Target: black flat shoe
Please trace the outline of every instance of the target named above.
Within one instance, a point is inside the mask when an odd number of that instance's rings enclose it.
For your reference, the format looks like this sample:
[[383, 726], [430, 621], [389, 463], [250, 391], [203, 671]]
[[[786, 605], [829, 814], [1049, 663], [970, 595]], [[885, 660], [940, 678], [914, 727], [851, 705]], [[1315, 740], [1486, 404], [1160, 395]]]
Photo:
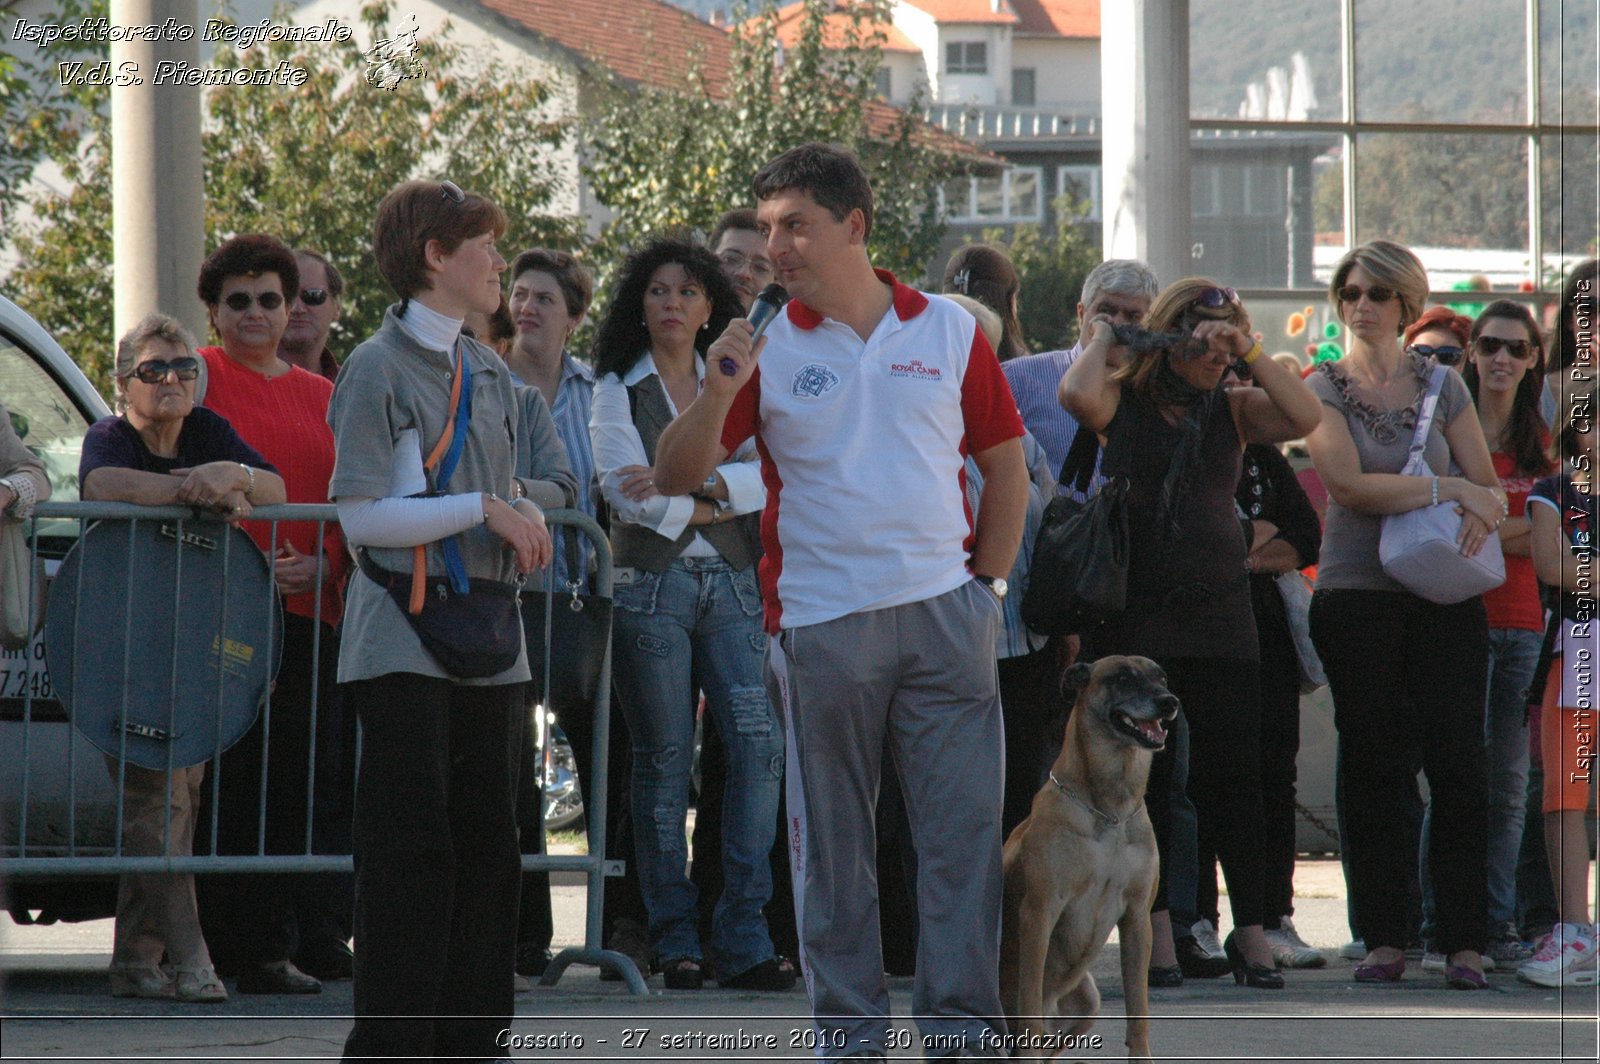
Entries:
[[1189, 935], [1175, 940], [1175, 949], [1179, 967], [1185, 977], [1196, 979], [1213, 979], [1228, 974], [1231, 968], [1229, 961], [1225, 958], [1214, 957], [1205, 950], [1194, 936]]
[[242, 994], [289, 995], [302, 995], [319, 994], [323, 987], [319, 980], [301, 971], [289, 960], [244, 967], [237, 979], [237, 991]]
[[322, 981], [348, 980], [353, 978], [353, 953], [346, 942], [331, 938], [302, 949], [294, 959], [294, 964], [301, 972]]
[[514, 972], [525, 977], [536, 978], [542, 976], [553, 958], [552, 952], [548, 949], [529, 943], [518, 944], [515, 957]]
[[704, 984], [704, 973], [700, 959], [688, 956], [662, 959], [657, 967], [663, 974], [665, 988], [676, 990], [700, 990]]
[[1169, 988], [1182, 987], [1184, 980], [1184, 974], [1180, 966], [1152, 966], [1148, 969], [1147, 978], [1147, 985], [1151, 988]]
[[1283, 989], [1285, 985], [1282, 975], [1273, 967], [1253, 964], [1246, 961], [1234, 940], [1234, 936], [1231, 931], [1223, 943], [1237, 985], [1243, 985], [1259, 989]]
[[785, 957], [774, 956], [734, 976], [718, 979], [719, 987], [770, 992], [780, 992], [792, 989], [796, 983], [798, 974], [792, 961]]

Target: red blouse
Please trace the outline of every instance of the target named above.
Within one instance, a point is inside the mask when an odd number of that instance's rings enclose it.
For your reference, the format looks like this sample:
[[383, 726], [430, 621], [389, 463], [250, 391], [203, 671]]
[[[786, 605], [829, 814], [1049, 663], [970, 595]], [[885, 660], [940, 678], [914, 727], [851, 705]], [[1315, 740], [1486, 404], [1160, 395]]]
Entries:
[[[298, 367], [271, 379], [230, 359], [220, 347], [203, 347], [198, 352], [207, 361], [208, 377], [204, 405], [227, 419], [242, 438], [276, 466], [285, 483], [288, 503], [328, 504], [328, 487], [334, 465], [334, 440], [327, 416], [333, 386], [328, 380]], [[321, 591], [321, 621], [336, 626], [342, 616], [343, 600], [340, 588], [348, 563], [337, 521], [327, 522], [319, 549], [325, 553], [328, 578]], [[319, 548], [315, 522], [286, 522], [279, 524], [276, 555], [283, 556], [282, 544], [285, 540], [299, 552], [314, 555]], [[272, 523], [252, 520], [242, 526], [263, 551], [274, 553]], [[284, 597], [285, 610], [308, 618], [316, 616], [315, 592]]]

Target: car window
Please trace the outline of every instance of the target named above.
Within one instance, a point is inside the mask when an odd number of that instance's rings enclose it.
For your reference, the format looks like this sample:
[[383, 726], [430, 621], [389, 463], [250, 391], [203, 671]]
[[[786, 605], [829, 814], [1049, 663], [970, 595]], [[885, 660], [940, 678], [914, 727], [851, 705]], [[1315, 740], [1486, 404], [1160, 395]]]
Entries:
[[[46, 369], [8, 335], [0, 332], [0, 399], [9, 411], [17, 435], [43, 462], [52, 486], [52, 501], [74, 501], [78, 499], [78, 467], [83, 441], [89, 422], [76, 403]], [[76, 537], [76, 521], [58, 520], [40, 520], [40, 535]]]

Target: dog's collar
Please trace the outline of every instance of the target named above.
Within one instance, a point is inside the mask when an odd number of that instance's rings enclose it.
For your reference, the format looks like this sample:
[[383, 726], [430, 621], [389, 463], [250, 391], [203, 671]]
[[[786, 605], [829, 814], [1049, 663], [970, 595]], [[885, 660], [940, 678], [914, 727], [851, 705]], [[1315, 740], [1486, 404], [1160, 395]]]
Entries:
[[1070, 790], [1058, 779], [1054, 776], [1053, 769], [1049, 774], [1050, 782], [1066, 796], [1074, 801], [1110, 826], [1115, 827], [1121, 825], [1122, 819], [1106, 813], [1090, 803]]

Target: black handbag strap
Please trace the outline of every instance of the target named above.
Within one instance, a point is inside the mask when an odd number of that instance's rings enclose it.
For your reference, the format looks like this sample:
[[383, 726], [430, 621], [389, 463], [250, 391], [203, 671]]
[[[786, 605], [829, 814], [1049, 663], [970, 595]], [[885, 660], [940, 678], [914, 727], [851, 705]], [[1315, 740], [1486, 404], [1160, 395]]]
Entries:
[[1079, 494], [1086, 494], [1096, 468], [1100, 446], [1097, 434], [1080, 423], [1077, 429], [1062, 466], [1058, 481], [1059, 487], [1064, 489], [1072, 485]]

